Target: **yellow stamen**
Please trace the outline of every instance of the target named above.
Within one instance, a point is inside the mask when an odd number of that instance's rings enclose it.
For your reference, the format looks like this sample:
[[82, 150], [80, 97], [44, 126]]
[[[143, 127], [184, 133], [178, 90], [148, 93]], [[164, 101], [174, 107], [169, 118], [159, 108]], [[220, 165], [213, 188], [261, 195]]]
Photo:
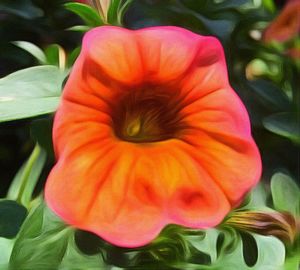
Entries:
[[127, 127], [127, 130], [126, 131], [128, 136], [132, 137], [136, 136], [140, 133], [141, 129], [141, 120], [140, 118], [136, 118], [135, 120], [130, 123]]

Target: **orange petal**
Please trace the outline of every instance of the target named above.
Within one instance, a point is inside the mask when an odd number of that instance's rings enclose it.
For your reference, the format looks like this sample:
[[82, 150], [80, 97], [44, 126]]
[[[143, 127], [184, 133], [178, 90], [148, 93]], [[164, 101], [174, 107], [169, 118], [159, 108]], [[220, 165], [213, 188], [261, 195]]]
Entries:
[[[151, 184], [147, 185], [143, 178], [151, 177], [143, 174], [148, 172], [146, 167], [135, 168], [136, 156], [128, 143], [114, 145], [108, 145], [99, 149], [96, 145], [91, 145], [81, 151], [71, 155], [59, 161], [51, 173], [47, 182], [46, 191], [45, 195], [47, 202], [52, 209], [69, 223], [81, 229], [92, 231], [112, 243], [121, 246], [132, 247], [144, 245], [156, 237], [162, 228], [166, 224], [162, 218], [162, 204], [157, 196], [157, 204], [154, 204], [152, 200], [156, 196], [153, 192]], [[76, 184], [74, 184], [74, 178], [76, 178]]]
[[205, 169], [208, 173], [221, 188], [229, 199], [234, 205], [238, 204], [245, 193], [256, 184], [259, 179], [261, 172], [261, 159], [257, 148], [251, 136], [250, 125], [247, 113], [244, 107], [231, 88], [224, 88], [214, 92], [197, 100], [184, 108], [182, 112], [184, 119], [190, 128], [182, 135], [181, 139], [186, 142], [190, 155], [196, 159], [201, 167]]
[[[82, 51], [81, 53], [86, 60], [95, 64], [94, 66], [94, 70], [100, 77], [104, 74], [109, 78], [130, 85], [134, 85], [140, 83], [143, 78], [142, 62], [139, 51], [138, 45], [135, 39], [134, 33], [132, 31], [122, 28], [107, 26], [102, 26], [102, 27], [91, 30], [84, 36]], [[101, 28], [101, 31], [98, 30]]]
[[181, 28], [168, 26], [166, 27], [152, 27], [139, 30], [135, 33], [137, 38], [143, 62], [146, 82], [150, 82], [151, 84], [164, 83], [169, 82], [175, 79], [178, 80], [187, 70], [191, 65], [198, 51], [200, 45], [201, 37], [187, 30]]
[[[144, 160], [148, 159], [148, 163], [153, 165], [149, 167], [154, 171], [149, 179], [146, 172], [144, 178], [155, 196], [151, 196], [152, 203], [158, 201], [165, 201], [164, 218], [166, 223], [173, 223], [182, 225], [187, 227], [200, 228], [205, 228], [214, 226], [220, 223], [231, 207], [222, 191], [199, 165], [185, 150], [183, 152], [177, 145], [179, 141], [175, 140], [168, 140], [170, 141], [156, 143], [153, 147], [143, 149]], [[148, 167], [145, 162], [143, 167], [146, 168]], [[157, 198], [165, 198], [160, 200]]]

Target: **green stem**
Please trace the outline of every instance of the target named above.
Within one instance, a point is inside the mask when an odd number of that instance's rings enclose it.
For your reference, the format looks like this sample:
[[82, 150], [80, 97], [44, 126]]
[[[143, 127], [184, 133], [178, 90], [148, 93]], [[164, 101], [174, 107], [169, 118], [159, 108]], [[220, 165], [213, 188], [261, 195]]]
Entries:
[[11, 185], [7, 194], [8, 199], [14, 200], [28, 208], [29, 206], [34, 189], [39, 179], [41, 172], [46, 161], [46, 154], [44, 150], [37, 144], [36, 144], [34, 149], [32, 153], [27, 161], [21, 168], [15, 177]]

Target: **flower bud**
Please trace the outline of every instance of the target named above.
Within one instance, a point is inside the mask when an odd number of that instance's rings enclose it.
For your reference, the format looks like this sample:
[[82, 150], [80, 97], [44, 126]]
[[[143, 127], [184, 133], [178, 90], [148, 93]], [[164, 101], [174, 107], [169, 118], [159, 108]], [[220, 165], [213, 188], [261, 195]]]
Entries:
[[233, 227], [240, 230], [245, 231], [252, 232], [264, 235], [271, 235], [276, 237], [286, 243], [292, 243], [295, 239], [297, 233], [299, 233], [299, 225], [297, 229], [296, 219], [290, 214], [286, 212], [270, 212], [248, 211], [242, 211], [240, 212], [234, 212], [225, 222], [225, 224]]

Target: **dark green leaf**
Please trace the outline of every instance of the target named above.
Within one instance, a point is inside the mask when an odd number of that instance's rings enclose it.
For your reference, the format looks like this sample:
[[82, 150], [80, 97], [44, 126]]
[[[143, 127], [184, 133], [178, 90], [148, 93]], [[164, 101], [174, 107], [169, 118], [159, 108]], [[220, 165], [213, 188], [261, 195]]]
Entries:
[[285, 113], [277, 113], [263, 119], [263, 124], [266, 129], [274, 133], [287, 138], [298, 144], [300, 144], [300, 130], [299, 119], [295, 113], [287, 112], [283, 112]]
[[256, 242], [254, 238], [251, 234], [247, 233], [241, 233], [241, 236], [243, 244], [243, 254], [244, 260], [247, 265], [247, 266], [252, 267], [257, 263], [258, 255], [258, 250]]
[[88, 26], [92, 27], [96, 27], [104, 24], [100, 16], [95, 9], [88, 5], [83, 4], [79, 3], [70, 2], [65, 4], [66, 9], [67, 9], [73, 12], [79, 16], [87, 25]]
[[25, 218], [26, 218], [27, 212], [26, 208], [21, 205], [20, 205], [14, 201], [8, 200], [1, 200], [0, 203], [0, 237], [11, 238], [15, 237], [19, 231], [20, 228]]
[[0, 12], [10, 13], [11, 14], [22, 17], [26, 19], [32, 19], [43, 16], [43, 11], [35, 6], [33, 5], [31, 0], [20, 0], [16, 1], [6, 0], [1, 0], [0, 7]]
[[58, 105], [60, 99], [62, 84], [66, 74], [54, 66], [39, 66], [18, 71], [0, 79], [0, 122], [13, 120], [31, 117], [39, 115], [51, 113], [55, 111]]
[[260, 79], [259, 80], [249, 81], [248, 83], [250, 87], [254, 90], [256, 94], [266, 102], [269, 107], [275, 111], [276, 110], [286, 110], [290, 108], [291, 104], [288, 98], [282, 90], [272, 83], [268, 81]]

